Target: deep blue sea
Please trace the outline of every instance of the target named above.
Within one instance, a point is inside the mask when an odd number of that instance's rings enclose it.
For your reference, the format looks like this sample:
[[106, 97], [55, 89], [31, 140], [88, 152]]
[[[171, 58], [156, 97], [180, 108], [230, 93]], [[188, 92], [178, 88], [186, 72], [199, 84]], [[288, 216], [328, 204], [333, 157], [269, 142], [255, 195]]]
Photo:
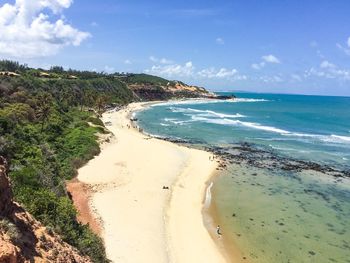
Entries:
[[[263, 166], [257, 166], [252, 162], [233, 163], [223, 170], [214, 182], [212, 207], [216, 214], [215, 219], [222, 227], [227, 248], [233, 246], [238, 247], [248, 262], [350, 262], [350, 184], [348, 178], [334, 177], [321, 171], [306, 168], [290, 170], [281, 167], [269, 161]], [[245, 93], [235, 93], [237, 99], [230, 101], [210, 100], [197, 100], [173, 101], [157, 104], [137, 114], [138, 124], [149, 134], [188, 141], [196, 145], [225, 148], [229, 149], [234, 145], [248, 143], [252, 148], [262, 149], [285, 160], [304, 160], [346, 171], [350, 169], [350, 97], [312, 96]]]

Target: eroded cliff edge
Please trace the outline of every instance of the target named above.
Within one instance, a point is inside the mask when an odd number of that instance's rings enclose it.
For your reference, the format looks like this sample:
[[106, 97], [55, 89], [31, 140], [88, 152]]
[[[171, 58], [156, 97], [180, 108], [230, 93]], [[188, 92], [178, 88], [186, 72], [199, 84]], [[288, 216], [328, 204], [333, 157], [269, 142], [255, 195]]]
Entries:
[[86, 263], [92, 261], [87, 257], [82, 255], [74, 248], [66, 243], [56, 234], [45, 227], [28, 213], [18, 204], [14, 201], [10, 182], [7, 173], [7, 161], [0, 155], [0, 263], [43, 262], [60, 262], [64, 263], [77, 262], [82, 262]]

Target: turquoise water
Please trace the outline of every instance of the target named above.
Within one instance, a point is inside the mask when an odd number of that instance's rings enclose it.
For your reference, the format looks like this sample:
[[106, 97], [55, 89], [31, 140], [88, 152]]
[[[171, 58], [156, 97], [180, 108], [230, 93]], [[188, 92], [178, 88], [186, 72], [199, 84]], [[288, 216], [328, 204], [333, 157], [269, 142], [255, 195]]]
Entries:
[[[137, 114], [140, 126], [149, 134], [183, 140], [215, 149], [219, 147], [222, 151], [233, 152], [232, 147], [249, 142], [249, 151], [262, 150], [248, 156], [246, 153], [226, 168], [214, 182], [212, 207], [216, 210], [218, 223], [222, 226], [227, 246], [238, 246], [249, 262], [350, 262], [350, 184], [348, 179], [334, 176], [325, 169], [314, 169], [307, 165], [302, 167], [290, 169], [290, 163], [300, 167], [298, 161], [310, 161], [343, 171], [350, 170], [350, 98], [267, 94], [250, 94], [238, 93], [238, 99], [231, 101], [200, 101], [172, 102], [160, 104]], [[338, 175], [346, 175], [340, 171]], [[265, 157], [267, 151], [269, 157]]]
[[166, 103], [152, 108], [139, 114], [140, 119], [139, 123], [147, 131], [153, 134], [190, 140], [213, 145], [227, 144], [237, 142], [249, 142], [266, 147], [288, 156], [304, 158], [326, 163], [350, 164], [350, 97], [333, 97], [265, 94], [247, 94], [239, 93], [236, 102], [211, 101], [213, 103], [205, 103], [199, 101], [191, 103], [185, 102]]

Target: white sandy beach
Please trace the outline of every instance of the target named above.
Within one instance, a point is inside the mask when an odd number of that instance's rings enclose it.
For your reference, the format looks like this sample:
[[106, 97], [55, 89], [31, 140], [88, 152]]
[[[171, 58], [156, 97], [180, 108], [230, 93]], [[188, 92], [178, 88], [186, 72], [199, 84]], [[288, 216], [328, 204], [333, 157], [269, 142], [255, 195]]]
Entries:
[[[209, 160], [210, 153], [203, 151], [182, 147], [172, 143], [156, 139], [150, 139], [136, 130], [126, 127], [130, 122], [128, 118], [130, 112], [141, 108], [143, 104], [135, 103], [130, 105], [123, 111], [103, 114], [103, 121], [113, 123], [107, 128], [116, 136], [111, 142], [104, 146], [100, 155], [96, 157], [79, 170], [78, 179], [83, 182], [92, 186], [95, 190], [91, 199], [91, 207], [102, 220], [103, 236], [108, 257], [114, 262], [221, 262], [225, 262], [222, 252], [214, 241], [204, 225], [202, 212], [204, 195], [207, 183], [216, 167], [216, 162]], [[169, 190], [163, 189], [163, 186], [168, 186]]]

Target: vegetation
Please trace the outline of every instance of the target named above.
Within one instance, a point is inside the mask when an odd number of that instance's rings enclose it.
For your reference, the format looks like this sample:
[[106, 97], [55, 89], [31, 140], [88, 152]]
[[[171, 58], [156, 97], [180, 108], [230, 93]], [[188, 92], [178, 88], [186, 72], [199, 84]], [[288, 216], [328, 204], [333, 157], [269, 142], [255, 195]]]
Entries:
[[[0, 75], [0, 154], [9, 160], [10, 166], [9, 176], [11, 177], [15, 197], [17, 201], [24, 205], [27, 210], [48, 227], [61, 235], [66, 242], [76, 247], [84, 254], [89, 256], [95, 262], [107, 262], [103, 245], [101, 239], [90, 231], [88, 226], [81, 225], [76, 218], [77, 213], [69, 197], [65, 187], [65, 181], [74, 177], [76, 170], [101, 151], [96, 139], [96, 133], [105, 133], [106, 131], [96, 113], [103, 111], [107, 105], [113, 106], [127, 104], [135, 98], [149, 100], [168, 99], [174, 97], [187, 97], [198, 96], [198, 94], [185, 91], [181, 91], [176, 94], [167, 91], [162, 87], [173, 86], [178, 82], [171, 81], [158, 77], [145, 74], [136, 74], [120, 73], [108, 74], [101, 72], [80, 71], [71, 69], [67, 70], [59, 66], [53, 66], [48, 70], [31, 68], [13, 61], [3, 60], [0, 64], [0, 72], [6, 72]], [[128, 88], [138, 86], [142, 87], [133, 92]], [[10, 231], [15, 238], [15, 231]], [[5, 221], [1, 223], [8, 225]]]
[[[89, 226], [84, 226], [77, 221], [76, 216], [77, 212], [68, 196], [65, 186], [65, 180], [70, 179], [76, 174], [76, 169], [80, 167], [100, 151], [95, 133], [104, 132], [103, 124], [96, 116], [95, 112], [103, 110], [107, 104], [126, 104], [133, 99], [132, 93], [123, 82], [113, 77], [100, 73], [72, 71], [67, 71], [59, 67], [52, 67], [48, 74], [55, 74], [53, 78], [39, 78], [40, 69], [32, 69], [12, 61], [0, 61], [0, 70], [18, 72], [20, 77], [0, 76], [0, 155], [4, 156], [10, 161], [10, 175], [16, 200], [25, 206], [28, 211], [44, 224], [62, 236], [65, 241], [76, 247], [84, 254], [89, 256], [95, 262], [107, 262], [103, 245], [101, 239], [90, 231]], [[73, 74], [78, 77], [74, 79], [67, 78]]]
[[170, 81], [163, 78], [146, 74], [129, 74], [124, 78], [126, 83], [131, 84], [146, 84], [158, 86], [166, 86], [175, 84], [175, 82], [174, 81]]

